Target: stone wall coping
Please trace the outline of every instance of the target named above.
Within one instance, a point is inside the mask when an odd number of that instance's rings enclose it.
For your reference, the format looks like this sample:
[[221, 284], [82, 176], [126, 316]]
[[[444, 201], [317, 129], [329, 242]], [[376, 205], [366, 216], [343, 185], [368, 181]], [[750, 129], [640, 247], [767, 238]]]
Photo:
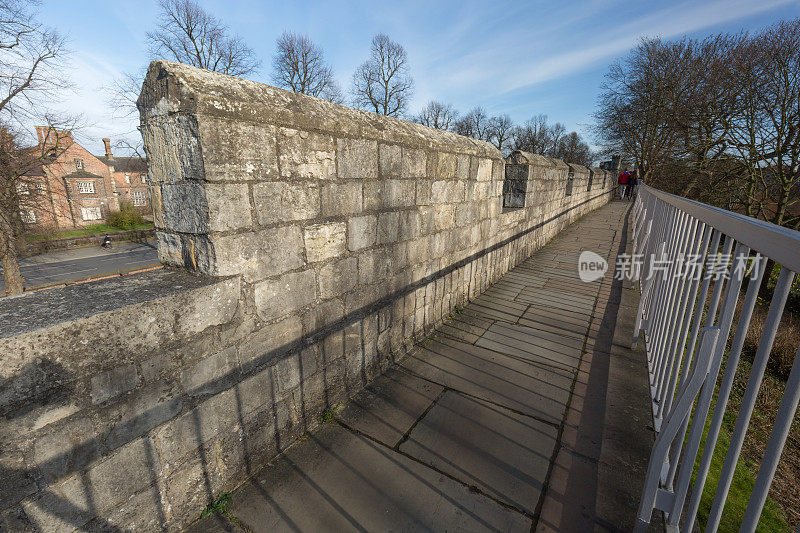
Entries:
[[526, 164], [532, 166], [546, 167], [559, 169], [568, 169], [570, 165], [558, 159], [548, 157], [538, 154], [536, 154], [519, 150], [514, 150], [506, 159], [506, 163], [511, 164]]
[[131, 305], [150, 301], [203, 287], [213, 285], [227, 278], [219, 278], [193, 275], [182, 269], [163, 269], [28, 293], [19, 296], [0, 299], [0, 338], [6, 338], [111, 311]]
[[427, 127], [415, 123], [362, 110], [352, 109], [320, 99], [263, 84], [164, 60], [157, 60], [150, 63], [144, 84], [152, 86], [156, 90], [143, 90], [137, 103], [143, 120], [176, 113], [206, 115], [237, 121], [244, 121], [326, 133], [334, 136], [376, 140], [384, 142], [492, 158], [502, 160], [501, 152], [490, 143]]

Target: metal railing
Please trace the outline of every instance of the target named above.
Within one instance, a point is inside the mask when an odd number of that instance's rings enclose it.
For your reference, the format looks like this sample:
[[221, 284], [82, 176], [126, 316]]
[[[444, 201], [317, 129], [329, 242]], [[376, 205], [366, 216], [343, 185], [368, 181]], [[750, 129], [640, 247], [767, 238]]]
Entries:
[[[705, 528], [706, 532], [717, 530], [769, 358], [796, 271], [800, 271], [800, 232], [682, 198], [642, 185], [633, 209], [633, 258], [643, 258], [642, 268], [632, 270], [632, 278], [640, 282], [641, 294], [633, 338], [634, 347], [643, 335], [647, 353], [654, 426], [657, 434], [650, 459], [638, 515], [637, 531], [647, 530], [654, 510], [663, 510], [667, 531], [693, 531], [700, 503], [761, 284], [765, 277], [767, 257], [781, 266], [730, 441]], [[755, 531], [800, 399], [800, 348], [794, 360], [740, 528], [744, 532]], [[695, 471], [695, 466], [702, 444], [702, 454]]]

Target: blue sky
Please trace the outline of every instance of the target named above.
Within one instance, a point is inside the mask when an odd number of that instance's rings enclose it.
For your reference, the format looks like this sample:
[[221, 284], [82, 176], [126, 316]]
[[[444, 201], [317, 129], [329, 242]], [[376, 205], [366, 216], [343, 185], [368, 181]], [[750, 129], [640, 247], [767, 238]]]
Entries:
[[[307, 34], [322, 47], [342, 87], [347, 90], [353, 70], [366, 58], [371, 36], [382, 31], [406, 47], [416, 85], [411, 111], [416, 111], [432, 98], [448, 102], [463, 112], [478, 104], [492, 114], [508, 113], [517, 123], [541, 112], [573, 129], [587, 133], [599, 88], [609, 63], [625, 54], [643, 36], [679, 37], [684, 34], [699, 37], [718, 31], [756, 30], [780, 20], [800, 16], [800, 2], [781, 0], [716, 0], [701, 2], [594, 0], [543, 2], [408, 1], [404, 2], [276, 2], [245, 0], [198, 0], [207, 10], [221, 18], [255, 50], [262, 60], [261, 70], [249, 78], [269, 84], [276, 38], [284, 29]], [[139, 117], [116, 117], [103, 91], [121, 72], [136, 71], [149, 62], [144, 34], [155, 25], [158, 12], [155, 0], [112, 1], [106, 0], [43, 0], [40, 20], [67, 34], [73, 55], [70, 66], [74, 87], [60, 103], [66, 110], [83, 115], [86, 126], [79, 137], [95, 154], [102, 151], [101, 137], [131, 137]]]

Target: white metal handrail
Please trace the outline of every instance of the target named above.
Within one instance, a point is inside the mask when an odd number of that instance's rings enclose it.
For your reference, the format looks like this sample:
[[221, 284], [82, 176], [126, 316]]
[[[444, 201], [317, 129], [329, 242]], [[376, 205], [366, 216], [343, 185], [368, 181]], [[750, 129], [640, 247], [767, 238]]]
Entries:
[[[668, 531], [693, 531], [701, 499], [761, 283], [766, 275], [766, 258], [772, 259], [781, 269], [757, 349], [705, 530], [717, 531], [757, 396], [796, 271], [800, 271], [800, 232], [682, 198], [641, 185], [633, 211], [633, 259], [644, 259], [643, 267], [632, 272], [642, 291], [636, 318], [633, 347], [644, 337], [647, 355], [654, 425], [657, 435], [651, 455], [638, 515], [637, 530], [646, 531], [654, 510], [663, 510]], [[755, 531], [800, 399], [800, 349], [799, 345], [740, 530]], [[693, 481], [692, 475], [701, 446], [703, 451]], [[703, 443], [703, 433], [710, 416], [707, 435]], [[739, 298], [742, 305], [736, 321]]]

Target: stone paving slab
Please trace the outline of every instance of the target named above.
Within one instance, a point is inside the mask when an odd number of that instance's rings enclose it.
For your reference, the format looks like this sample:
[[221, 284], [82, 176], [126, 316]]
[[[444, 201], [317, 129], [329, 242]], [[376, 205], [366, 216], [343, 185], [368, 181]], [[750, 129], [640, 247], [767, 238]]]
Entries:
[[[571, 371], [577, 369], [582, 353], [583, 340], [579, 338], [564, 337], [564, 342], [558, 342], [545, 338], [540, 331], [532, 328], [502, 323], [498, 322], [490, 327], [475, 343], [475, 345], [511, 355], [527, 360]], [[572, 341], [572, 345], [564, 344]]]
[[408, 440], [400, 446], [400, 450], [487, 493], [529, 515], [534, 514], [552, 458], [558, 432], [557, 427], [482, 401], [448, 390], [431, 410], [412, 431]]
[[397, 444], [426, 410], [444, 390], [442, 386], [397, 369], [391, 369], [383, 375], [377, 378], [348, 402], [346, 406], [338, 413], [338, 418], [350, 427], [367, 435], [391, 447]]
[[[614, 203], [584, 217], [454, 315], [391, 370], [371, 383], [337, 413], [335, 422], [320, 426], [234, 492], [232, 514], [248, 531], [630, 531], [652, 441], [645, 358], [627, 348], [636, 295], [624, 292], [610, 274], [594, 283], [583, 283], [577, 275], [577, 258], [582, 250], [591, 250], [609, 259], [612, 275], [614, 259], [625, 246], [624, 223], [628, 204]], [[237, 529], [236, 523], [221, 518], [196, 524], [193, 531]]]
[[[261, 532], [426, 531], [442, 531], [445, 524], [453, 531], [530, 531], [531, 518], [503, 506], [463, 484], [385, 446], [333, 424], [325, 424], [303, 441], [291, 448], [235, 492], [231, 512], [248, 530]], [[195, 531], [207, 531], [220, 526], [205, 527], [202, 522], [195, 525]]]
[[441, 337], [434, 341], [430, 342], [400, 363], [400, 367], [409, 372], [445, 386], [506, 407], [547, 422], [558, 424], [562, 421], [573, 379], [573, 372], [533, 364], [505, 354]]

